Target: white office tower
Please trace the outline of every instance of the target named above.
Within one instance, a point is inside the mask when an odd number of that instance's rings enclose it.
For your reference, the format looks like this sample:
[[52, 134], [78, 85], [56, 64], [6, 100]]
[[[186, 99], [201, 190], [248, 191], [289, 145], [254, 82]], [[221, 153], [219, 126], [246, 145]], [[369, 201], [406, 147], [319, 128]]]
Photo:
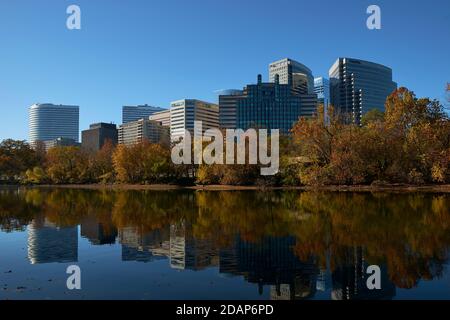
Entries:
[[29, 143], [32, 145], [39, 141], [50, 141], [59, 138], [67, 138], [79, 142], [79, 106], [44, 104], [34, 104], [29, 107]]
[[177, 141], [181, 138], [185, 138], [185, 130], [189, 131], [193, 139], [194, 131], [194, 121], [202, 121], [202, 134], [207, 130], [213, 128], [219, 128], [219, 105], [194, 99], [183, 99], [171, 103], [170, 126], [171, 141]]

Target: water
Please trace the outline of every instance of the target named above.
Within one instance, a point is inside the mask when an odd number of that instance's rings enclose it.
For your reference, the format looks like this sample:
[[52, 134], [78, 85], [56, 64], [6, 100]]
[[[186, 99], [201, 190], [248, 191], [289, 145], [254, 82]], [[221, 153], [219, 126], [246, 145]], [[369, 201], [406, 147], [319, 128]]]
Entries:
[[[445, 194], [418, 193], [388, 194], [281, 191], [263, 192], [255, 191], [102, 191], [64, 189], [1, 189], [0, 194], [0, 299], [291, 299], [450, 299], [450, 278], [448, 268], [450, 237], [450, 196]], [[77, 264], [81, 269], [81, 290], [68, 290], [66, 268]], [[369, 276], [366, 272], [369, 265], [379, 265], [381, 272], [381, 290], [368, 290], [366, 283]]]

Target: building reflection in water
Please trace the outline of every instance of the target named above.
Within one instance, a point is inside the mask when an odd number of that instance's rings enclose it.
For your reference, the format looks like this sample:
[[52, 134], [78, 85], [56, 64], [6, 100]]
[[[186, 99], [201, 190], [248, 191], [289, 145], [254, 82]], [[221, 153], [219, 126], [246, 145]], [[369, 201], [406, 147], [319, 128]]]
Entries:
[[387, 269], [384, 265], [380, 265], [381, 273], [381, 290], [371, 290], [367, 288], [367, 280], [370, 275], [366, 273], [367, 268], [369, 265], [364, 259], [363, 251], [361, 247], [355, 247], [345, 250], [345, 259], [344, 263], [336, 268], [332, 274], [333, 288], [331, 295], [332, 300], [366, 300], [371, 299], [384, 300], [391, 299], [395, 296], [396, 290], [395, 286], [389, 279]]
[[[101, 245], [114, 244], [118, 235], [121, 244], [122, 261], [151, 262], [168, 258], [170, 268], [182, 270], [202, 270], [209, 267], [218, 267], [221, 274], [244, 277], [247, 282], [257, 284], [259, 293], [263, 295], [264, 287], [268, 287], [270, 299], [277, 300], [308, 299], [314, 297], [317, 291], [330, 291], [330, 298], [337, 300], [364, 299], [392, 299], [395, 295], [395, 286], [389, 279], [386, 266], [381, 265], [381, 290], [369, 290], [366, 285], [368, 275], [366, 271], [369, 264], [364, 260], [364, 251], [361, 247], [345, 248], [340, 254], [341, 260], [331, 273], [329, 268], [319, 269], [313, 255], [306, 261], [301, 261], [294, 253], [293, 248], [296, 244], [296, 238], [291, 236], [277, 237], [265, 237], [257, 241], [246, 241], [239, 236], [235, 237], [231, 245], [223, 248], [214, 245], [211, 239], [195, 238], [192, 225], [184, 221], [162, 227], [145, 233], [138, 227], [125, 227], [117, 230], [112, 223], [99, 222], [94, 216], [84, 218], [81, 223], [81, 235], [89, 240], [92, 245]], [[33, 264], [58, 262], [60, 263], [78, 261], [78, 227], [59, 227], [42, 217], [36, 217], [28, 227], [28, 259]], [[329, 253], [326, 260], [330, 259]]]
[[201, 270], [210, 267], [218, 265], [218, 256], [217, 251], [213, 245], [211, 240], [207, 239], [198, 239], [193, 236], [192, 226], [184, 221], [177, 224], [172, 224], [170, 227], [170, 264], [172, 268], [177, 269]]
[[205, 268], [218, 265], [218, 256], [210, 240], [196, 239], [193, 235], [192, 230], [192, 226], [183, 222], [175, 224], [168, 225], [163, 228], [144, 233], [140, 232], [139, 228], [131, 227], [122, 228], [119, 232], [119, 236], [122, 247], [122, 261], [129, 261], [149, 262], [162, 259], [169, 259], [170, 267], [174, 269], [180, 269], [201, 270]]
[[157, 260], [165, 259], [168, 255], [170, 251], [169, 236], [169, 228], [163, 228], [154, 230], [154, 231], [142, 234], [138, 227], [127, 227], [119, 230], [119, 236], [122, 247], [122, 261], [128, 261], [151, 262]]
[[81, 237], [88, 239], [91, 244], [96, 245], [114, 244], [116, 242], [116, 238], [118, 233], [116, 228], [111, 222], [106, 225], [98, 221], [98, 219], [94, 216], [90, 215], [82, 220], [81, 225]]
[[295, 244], [295, 237], [281, 237], [277, 238], [267, 237], [258, 242], [250, 242], [244, 241], [238, 237], [235, 242], [234, 247], [220, 251], [220, 272], [235, 275], [243, 275], [248, 282], [257, 284], [261, 295], [263, 292], [263, 287], [269, 285], [270, 287], [270, 295], [272, 299], [305, 299], [314, 296], [316, 288], [316, 282], [318, 270], [312, 259], [310, 261], [302, 262], [293, 253], [292, 248]]
[[62, 263], [77, 262], [78, 258], [78, 227], [59, 227], [42, 217], [37, 217], [32, 221], [28, 227], [28, 258], [31, 264], [54, 263]]

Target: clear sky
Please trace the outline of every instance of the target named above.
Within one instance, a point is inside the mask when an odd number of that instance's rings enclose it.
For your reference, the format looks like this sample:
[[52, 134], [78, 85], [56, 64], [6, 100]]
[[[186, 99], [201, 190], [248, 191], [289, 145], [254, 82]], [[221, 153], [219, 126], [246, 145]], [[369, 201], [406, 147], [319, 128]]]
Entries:
[[[417, 95], [443, 99], [446, 83], [450, 81], [450, 0], [413, 1], [409, 0], [319, 0], [122, 0], [0, 0], [0, 138], [28, 139], [28, 107], [35, 102], [80, 105], [80, 130], [87, 128], [91, 122], [121, 122], [121, 105], [146, 104], [168, 107], [171, 101], [184, 98], [195, 98], [216, 102], [215, 89], [239, 88], [256, 81], [258, 72], [268, 79], [268, 63], [288, 56], [312, 68], [314, 76], [327, 76], [329, 68], [338, 57], [354, 57], [384, 64], [393, 69], [394, 81], [415, 91]], [[67, 30], [66, 25], [66, 9], [71, 3], [81, 7], [81, 30]], [[368, 30], [366, 9], [372, 3], [381, 7], [382, 30]]]

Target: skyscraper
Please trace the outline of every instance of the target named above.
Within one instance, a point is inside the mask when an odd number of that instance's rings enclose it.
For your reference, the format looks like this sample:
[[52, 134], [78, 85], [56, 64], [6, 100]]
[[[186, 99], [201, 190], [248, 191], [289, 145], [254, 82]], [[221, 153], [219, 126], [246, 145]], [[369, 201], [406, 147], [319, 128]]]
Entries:
[[237, 101], [241, 98], [243, 94], [242, 90], [229, 89], [227, 90], [222, 90], [218, 92], [219, 98], [219, 116], [220, 128], [225, 129], [236, 129], [236, 120]]
[[156, 112], [165, 111], [165, 109], [157, 107], [146, 105], [140, 105], [136, 106], [123, 106], [122, 109], [122, 123], [124, 124], [130, 122], [136, 121], [142, 119], [148, 119], [150, 115], [154, 114]]
[[392, 81], [392, 70], [383, 65], [367, 61], [349, 58], [338, 58], [329, 71], [331, 96], [331, 103], [339, 113], [349, 116], [352, 122], [359, 124], [362, 116], [372, 109], [384, 110], [386, 98], [397, 88], [397, 84]]
[[179, 140], [179, 138], [183, 138], [185, 134], [185, 130], [189, 131], [191, 135], [194, 135], [194, 121], [202, 121], [202, 134], [207, 130], [213, 128], [219, 128], [219, 105], [194, 99], [182, 99], [171, 103], [171, 120], [170, 133], [172, 141]]
[[275, 77], [278, 73], [280, 84], [286, 84], [290, 85], [292, 89], [299, 94], [312, 94], [314, 91], [314, 81], [312, 73], [310, 69], [304, 65], [294, 60], [287, 58], [274, 62], [269, 65], [269, 82], [275, 82]]
[[261, 75], [258, 75], [258, 80], [257, 84], [248, 85], [244, 88], [242, 96], [238, 97], [237, 101], [236, 120], [236, 127], [245, 130], [249, 128], [272, 129], [279, 129], [282, 134], [288, 134], [294, 123], [301, 117], [309, 117], [313, 115], [316, 109], [317, 103], [317, 98], [316, 94], [299, 94], [295, 91], [293, 91], [291, 85], [279, 83], [278, 76], [275, 76], [275, 82], [263, 83]]
[[314, 78], [314, 93], [316, 93], [317, 94], [318, 104], [323, 104], [324, 106], [328, 106], [330, 102], [330, 84], [328, 79], [321, 77], [316, 77], [318, 78]]
[[32, 145], [39, 141], [47, 141], [54, 140], [58, 138], [67, 138], [72, 139], [77, 142], [79, 141], [79, 107], [77, 106], [47, 104], [34, 104], [29, 107], [29, 143]]
[[317, 99], [318, 105], [322, 105], [324, 110], [325, 117], [326, 117], [328, 113], [328, 109], [330, 102], [330, 84], [328, 79], [321, 77], [316, 77], [318, 78], [314, 78], [314, 93], [317, 95]]

